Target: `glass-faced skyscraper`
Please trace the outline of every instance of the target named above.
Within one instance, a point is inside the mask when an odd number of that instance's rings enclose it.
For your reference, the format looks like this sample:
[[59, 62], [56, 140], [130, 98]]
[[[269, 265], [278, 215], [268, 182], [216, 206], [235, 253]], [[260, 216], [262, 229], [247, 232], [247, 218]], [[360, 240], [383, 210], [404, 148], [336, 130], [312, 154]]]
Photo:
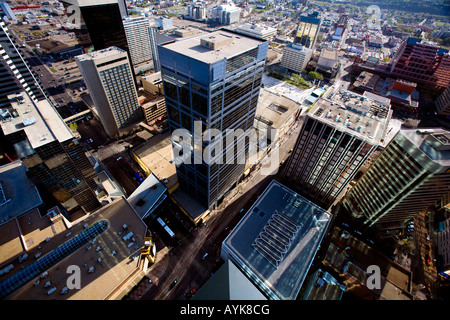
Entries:
[[413, 218], [416, 214], [434, 204], [450, 191], [450, 131], [440, 128], [433, 128], [429, 129], [401, 129], [356, 184], [343, 199], [343, 205], [353, 217], [361, 219], [368, 226], [376, 225], [380, 229], [393, 229], [403, 227], [403, 222]]
[[[252, 128], [257, 105], [268, 45], [267, 41], [239, 34], [225, 29], [209, 32], [182, 40], [158, 46], [167, 109], [175, 157], [179, 142], [174, 140], [175, 129], [184, 129], [194, 139], [202, 141], [200, 147], [193, 147], [187, 161], [177, 162], [177, 174], [180, 185], [207, 208], [211, 208], [228, 191], [244, 172], [245, 162], [237, 161], [247, 152], [249, 145], [244, 132]], [[205, 150], [220, 150], [220, 145], [222, 152], [211, 151], [210, 158], [206, 161], [202, 156]], [[228, 162], [225, 156], [228, 151], [234, 152], [234, 159]], [[232, 143], [227, 143], [226, 133], [236, 135]], [[208, 129], [215, 129], [220, 135], [207, 134]], [[232, 133], [226, 129], [235, 129]]]

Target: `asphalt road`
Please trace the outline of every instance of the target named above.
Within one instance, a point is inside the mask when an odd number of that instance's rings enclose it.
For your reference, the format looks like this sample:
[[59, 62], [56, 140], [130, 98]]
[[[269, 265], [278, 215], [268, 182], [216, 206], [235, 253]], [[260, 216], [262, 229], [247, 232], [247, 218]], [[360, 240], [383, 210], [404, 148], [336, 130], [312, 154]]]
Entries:
[[[258, 197], [273, 179], [278, 177], [281, 172], [276, 170], [273, 175], [261, 174], [262, 163], [233, 189], [223, 202], [214, 212], [210, 213], [210, 217], [204, 225], [195, 229], [183, 238], [179, 245], [169, 248], [168, 254], [158, 257], [156, 262], [150, 269], [144, 281], [134, 290], [140, 294], [131, 294], [127, 299], [156, 300], [182, 300], [190, 298], [186, 295], [193, 289], [199, 289], [223, 263], [220, 257], [221, 243], [240, 220]], [[280, 141], [279, 156], [278, 162], [283, 161], [290, 155], [289, 151], [294, 145], [301, 126], [300, 119]], [[178, 278], [178, 283], [171, 289], [171, 283]], [[209, 254], [203, 261], [202, 257], [205, 253]], [[183, 219], [180, 213], [176, 218]], [[164, 248], [157, 248], [160, 253]], [[274, 150], [270, 153], [275, 156]], [[152, 280], [151, 284], [148, 279]]]

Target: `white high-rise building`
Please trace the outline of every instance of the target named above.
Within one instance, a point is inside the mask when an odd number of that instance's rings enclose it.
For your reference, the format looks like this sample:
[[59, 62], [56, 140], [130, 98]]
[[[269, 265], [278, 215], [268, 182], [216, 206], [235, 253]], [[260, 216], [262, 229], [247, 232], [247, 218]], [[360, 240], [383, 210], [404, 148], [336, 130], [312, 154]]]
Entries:
[[137, 65], [141, 63], [146, 62], [152, 59], [151, 44], [149, 25], [149, 21], [144, 17], [137, 17], [133, 18], [128, 18], [123, 20], [124, 27], [126, 36], [133, 65]]
[[199, 2], [193, 2], [192, 4], [188, 5], [187, 10], [187, 14], [186, 18], [194, 20], [205, 20], [206, 18], [206, 7], [203, 3]]
[[238, 22], [240, 18], [240, 14], [241, 10], [240, 8], [235, 6], [233, 2], [229, 1], [229, 2], [222, 4], [215, 8], [211, 10], [211, 19], [215, 22], [222, 25], [229, 25]]
[[284, 49], [281, 62], [281, 66], [298, 73], [305, 69], [312, 56], [312, 50], [300, 44], [288, 44]]
[[292, 152], [287, 161], [284, 173], [285, 183], [306, 198], [324, 208], [328, 208], [336, 201], [365, 162], [373, 152], [384, 140], [386, 131], [391, 114], [389, 101], [385, 104], [348, 91], [340, 90], [318, 99], [306, 115], [299, 135]]
[[135, 123], [143, 118], [142, 110], [138, 102], [137, 90], [135, 84], [132, 69], [126, 51], [116, 47], [110, 47], [108, 48], [77, 56], [76, 61], [82, 75], [89, 91], [101, 121], [106, 132], [112, 138], [120, 136], [123, 129]]

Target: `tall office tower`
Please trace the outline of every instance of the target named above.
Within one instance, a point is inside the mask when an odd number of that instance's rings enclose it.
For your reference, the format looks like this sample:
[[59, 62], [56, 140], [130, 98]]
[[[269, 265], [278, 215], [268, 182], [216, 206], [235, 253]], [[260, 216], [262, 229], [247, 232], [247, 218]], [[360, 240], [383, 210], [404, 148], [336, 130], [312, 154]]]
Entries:
[[158, 45], [161, 45], [175, 41], [173, 37], [160, 33], [156, 28], [150, 27], [149, 26], [150, 41], [151, 51], [152, 53], [153, 65], [155, 73], [161, 71], [161, 69], [158, 50]]
[[422, 90], [437, 95], [441, 94], [446, 88], [450, 86], [450, 59], [449, 50], [441, 48], [431, 43], [428, 43], [417, 38], [410, 37], [401, 44], [392, 60], [390, 72], [394, 76], [417, 83]]
[[1, 109], [2, 119], [0, 123], [1, 128], [6, 137], [13, 145], [19, 158], [27, 168], [27, 175], [38, 187], [42, 187], [51, 194], [62, 204], [69, 214], [75, 213], [81, 209], [87, 213], [92, 211], [100, 206], [94, 191], [98, 188], [95, 180], [96, 174], [79, 143], [58, 113], [46, 99], [39, 101], [32, 99], [23, 91], [17, 94], [12, 94], [8, 96], [10, 100], [10, 107]]
[[294, 39], [294, 43], [299, 43], [310, 49], [314, 49], [319, 33], [321, 25], [321, 19], [316, 17], [308, 16], [301, 16], [299, 24], [296, 35]]
[[0, 17], [0, 107], [7, 106], [9, 105], [8, 95], [14, 93], [24, 90], [29, 93], [32, 99], [41, 100], [46, 98], [44, 93], [39, 84], [38, 79], [36, 79], [25, 61], [18, 46], [17, 46], [6, 25]]
[[16, 21], [17, 19], [14, 13], [11, 9], [9, 5], [6, 1], [7, 0], [0, 0], [0, 9], [2, 9], [3, 13], [7, 18], [7, 19], [11, 20], [15, 20]]
[[137, 65], [141, 63], [147, 62], [152, 59], [151, 44], [150, 31], [149, 24], [148, 20], [144, 17], [136, 17], [134, 18], [128, 18], [122, 21], [124, 26], [131, 58], [133, 65]]
[[369, 226], [376, 224], [381, 229], [388, 229], [402, 226], [403, 222], [413, 217], [420, 211], [432, 205], [450, 191], [450, 131], [438, 128], [432, 129], [402, 129], [398, 133], [345, 197], [341, 203], [354, 217], [363, 219], [364, 223]]
[[[200, 34], [189, 38], [159, 46], [159, 55], [170, 130], [185, 128], [194, 139], [201, 139], [203, 148], [213, 149], [223, 143], [223, 152], [214, 155], [211, 150], [211, 162], [200, 159], [199, 165], [194, 162], [195, 150], [191, 157], [191, 163], [177, 163], [177, 174], [180, 185], [208, 209], [214, 206], [244, 172], [245, 165], [235, 159], [246, 155], [249, 146], [244, 131], [252, 128], [257, 105], [268, 45], [267, 41], [247, 36], [224, 29], [222, 29], [206, 34]], [[202, 133], [207, 129], [217, 129], [222, 133], [222, 137], [213, 137], [205, 133], [203, 138], [195, 135], [194, 121], [202, 121]], [[227, 129], [242, 129], [241, 133], [232, 131], [229, 136], [236, 135], [235, 143], [227, 143], [225, 134]], [[225, 159], [225, 154], [229, 151], [234, 152], [235, 158], [231, 161], [224, 160], [222, 164], [214, 162], [220, 159]], [[173, 140], [175, 154], [176, 144]]]
[[111, 138], [119, 137], [127, 127], [143, 119], [142, 111], [138, 102], [137, 89], [135, 85], [133, 73], [126, 51], [116, 47], [112, 47], [105, 49], [96, 51], [74, 57], [89, 91], [101, 121], [106, 132]]
[[435, 102], [436, 106], [437, 112], [440, 115], [450, 115], [450, 87], [448, 87], [443, 93], [439, 95]]
[[305, 69], [312, 56], [312, 49], [306, 48], [304, 45], [292, 43], [285, 46], [283, 53], [281, 62], [281, 66], [295, 72], [300, 73]]
[[329, 208], [337, 198], [341, 194], [370, 155], [383, 141], [391, 114], [389, 100], [384, 104], [372, 99], [346, 91], [341, 90], [333, 92], [327, 98], [319, 99], [306, 115], [303, 125], [283, 174], [286, 184], [308, 199], [324, 208]]
[[[85, 45], [85, 52], [104, 49], [113, 46], [120, 48], [128, 52], [129, 58], [131, 59], [126, 35], [122, 19], [127, 17], [126, 10], [126, 6], [122, 5], [124, 0], [61, 0], [69, 15], [69, 18], [79, 13], [79, 20], [81, 28], [77, 33], [84, 36], [79, 40]], [[76, 8], [76, 12], [71, 14], [72, 8]], [[90, 41], [86, 41], [87, 36]]]

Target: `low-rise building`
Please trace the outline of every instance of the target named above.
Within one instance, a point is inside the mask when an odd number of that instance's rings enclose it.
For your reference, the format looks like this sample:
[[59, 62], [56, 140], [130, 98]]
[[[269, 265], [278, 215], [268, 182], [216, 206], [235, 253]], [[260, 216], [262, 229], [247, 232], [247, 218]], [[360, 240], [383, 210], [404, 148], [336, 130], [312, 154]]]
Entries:
[[[75, 223], [70, 223], [56, 207], [42, 216], [37, 209], [0, 226], [0, 270], [7, 268], [8, 272], [3, 272], [0, 276], [0, 298], [10, 300], [100, 300], [121, 299], [128, 291], [131, 284], [144, 276], [149, 262], [140, 255], [144, 245], [144, 238], [147, 234], [147, 227], [125, 199], [121, 198], [105, 206]], [[66, 280], [69, 272], [73, 275], [78, 270], [80, 289], [70, 288]]]
[[335, 77], [340, 65], [338, 57], [338, 50], [322, 49], [317, 63], [316, 70], [323, 74], [323, 75], [325, 79], [330, 79]]
[[234, 30], [237, 32], [245, 34], [251, 36], [259, 37], [264, 39], [269, 40], [273, 39], [276, 35], [277, 33], [277, 29], [267, 26], [258, 25], [258, 24], [245, 23], [245, 24], [239, 26]]

